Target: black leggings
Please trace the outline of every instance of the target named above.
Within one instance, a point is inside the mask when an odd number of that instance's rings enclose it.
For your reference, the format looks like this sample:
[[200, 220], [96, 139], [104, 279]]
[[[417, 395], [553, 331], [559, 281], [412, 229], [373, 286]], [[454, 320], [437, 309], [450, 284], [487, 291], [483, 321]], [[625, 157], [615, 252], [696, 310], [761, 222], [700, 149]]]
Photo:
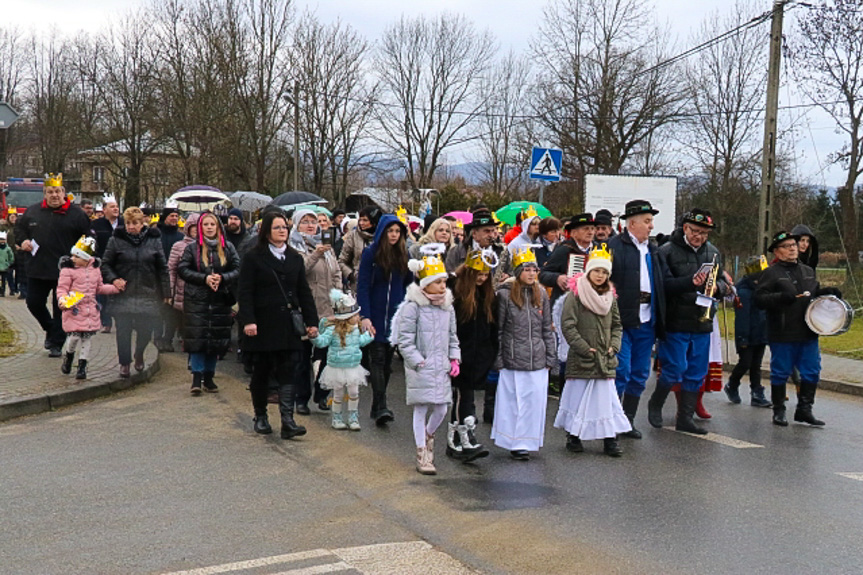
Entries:
[[762, 362], [765, 353], [766, 345], [761, 344], [759, 345], [752, 345], [742, 348], [738, 348], [738, 364], [734, 367], [729, 380], [729, 386], [736, 389], [740, 386], [742, 378], [749, 372], [750, 386], [753, 390], [762, 388], [761, 379]]

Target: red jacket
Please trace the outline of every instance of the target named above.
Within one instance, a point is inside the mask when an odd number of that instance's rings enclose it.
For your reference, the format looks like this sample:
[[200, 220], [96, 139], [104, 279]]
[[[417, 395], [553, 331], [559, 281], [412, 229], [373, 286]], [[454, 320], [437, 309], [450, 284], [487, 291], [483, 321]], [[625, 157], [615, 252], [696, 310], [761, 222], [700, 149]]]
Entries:
[[505, 234], [504, 239], [504, 243], [508, 245], [512, 241], [522, 233], [522, 229], [520, 225], [517, 225], [512, 228]]

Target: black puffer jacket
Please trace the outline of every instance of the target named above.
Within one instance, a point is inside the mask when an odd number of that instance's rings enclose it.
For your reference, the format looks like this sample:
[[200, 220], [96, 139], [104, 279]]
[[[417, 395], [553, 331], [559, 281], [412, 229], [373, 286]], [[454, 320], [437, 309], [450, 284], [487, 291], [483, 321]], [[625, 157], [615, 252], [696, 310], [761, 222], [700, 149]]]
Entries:
[[[659, 248], [659, 254], [667, 266], [669, 274], [664, 280], [666, 299], [666, 332], [699, 333], [711, 333], [713, 328], [713, 322], [700, 322], [706, 308], [696, 305], [697, 294], [703, 292], [703, 286], [697, 287], [693, 284], [693, 277], [702, 264], [712, 262], [715, 256], [721, 271], [721, 259], [716, 247], [707, 241], [695, 250], [686, 243], [682, 229], [677, 229], [672, 234], [670, 240]], [[720, 272], [717, 278], [716, 289], [713, 296], [718, 299], [724, 297], [728, 288]]]
[[26, 240], [36, 241], [39, 247], [27, 266], [27, 276], [37, 279], [57, 280], [59, 276], [58, 262], [60, 258], [68, 253], [82, 235], [90, 235], [90, 220], [82, 209], [74, 204], [69, 204], [57, 209], [48, 208], [43, 202], [29, 207], [23, 215], [19, 217], [15, 225], [15, 241], [19, 246]]
[[[186, 352], [222, 355], [227, 351], [230, 344], [233, 320], [231, 307], [235, 302], [231, 287], [239, 278], [240, 259], [234, 246], [227, 241], [224, 247], [225, 265], [221, 264], [216, 249], [200, 245], [195, 241], [187, 245], [178, 265], [177, 272], [179, 276], [185, 283], [184, 290], [183, 309], [185, 322], [184, 335], [184, 348]], [[211, 274], [219, 274], [222, 278], [218, 290], [214, 292], [206, 284], [206, 277]], [[208, 249], [209, 266], [202, 262], [201, 249]]]
[[[797, 262], [791, 263], [778, 261], [762, 273], [755, 292], [755, 302], [757, 306], [767, 311], [767, 329], [769, 342], [785, 343], [802, 342], [817, 338], [816, 334], [810, 330], [805, 321], [805, 313], [812, 298], [822, 294], [814, 270], [810, 267]], [[805, 292], [809, 292], [810, 296], [796, 297]]]
[[171, 295], [166, 261], [159, 231], [156, 227], [145, 228], [139, 236], [130, 236], [124, 227], [116, 229], [113, 236], [108, 242], [102, 262], [102, 275], [106, 283], [111, 283], [117, 279], [125, 279], [126, 289], [119, 294], [111, 297], [111, 308], [113, 313], [148, 314], [159, 314], [161, 301]]

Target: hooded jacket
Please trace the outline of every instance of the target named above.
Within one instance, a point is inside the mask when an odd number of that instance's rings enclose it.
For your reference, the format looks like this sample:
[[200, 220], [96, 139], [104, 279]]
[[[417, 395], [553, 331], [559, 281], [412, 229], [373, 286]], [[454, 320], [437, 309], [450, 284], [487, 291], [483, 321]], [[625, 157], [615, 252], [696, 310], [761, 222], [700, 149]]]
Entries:
[[349, 287], [352, 293], [357, 293], [357, 279], [361, 258], [363, 251], [374, 239], [374, 234], [361, 230], [357, 226], [344, 237], [344, 241], [338, 259], [343, 280]]
[[447, 288], [443, 306], [433, 305], [418, 284], [412, 283], [407, 289], [404, 301], [393, 320], [394, 326], [391, 343], [397, 345], [404, 360], [406, 383], [406, 403], [410, 405], [423, 403], [438, 404], [452, 403], [452, 386], [449, 373], [451, 368], [450, 360], [462, 361], [460, 351], [452, 293]]
[[58, 262], [61, 257], [68, 254], [70, 250], [82, 235], [90, 235], [90, 221], [85, 212], [78, 206], [68, 202], [59, 208], [55, 209], [47, 207], [44, 201], [28, 208], [24, 214], [19, 217], [15, 225], [15, 243], [20, 246], [25, 240], [37, 241], [39, 248], [27, 265], [27, 276], [36, 279], [57, 280], [59, 276]]
[[616, 296], [609, 312], [603, 316], [598, 315], [582, 304], [578, 292], [576, 277], [570, 278], [570, 292], [565, 296], [562, 313], [562, 331], [566, 340], [570, 347], [567, 358], [565, 375], [567, 379], [606, 379], [615, 377], [618, 363], [617, 354], [620, 350], [622, 337], [622, 327]]
[[[177, 275], [185, 281], [183, 302], [184, 322], [184, 349], [188, 354], [197, 352], [220, 356], [226, 352], [230, 344], [233, 323], [232, 306], [235, 302], [231, 289], [239, 277], [240, 259], [233, 245], [225, 240], [223, 247], [225, 263], [220, 262], [216, 248], [209, 247], [203, 239], [201, 227], [198, 225], [198, 240], [186, 246], [177, 268]], [[220, 274], [222, 279], [215, 293], [206, 283], [207, 276], [214, 273]], [[203, 264], [202, 250], [208, 250], [208, 265]]]
[[529, 288], [524, 286], [526, 304], [521, 309], [512, 301], [511, 290], [515, 283], [515, 279], [511, 278], [504, 281], [497, 293], [498, 314], [499, 346], [495, 368], [522, 371], [535, 371], [558, 367], [555, 337], [552, 324], [551, 307], [545, 290], [541, 289], [542, 302], [540, 310], [533, 306]]
[[181, 312], [183, 311], [184, 291], [185, 281], [178, 276], [177, 269], [181, 258], [187, 246], [195, 241], [195, 238], [189, 234], [189, 230], [194, 226], [197, 231], [197, 222], [199, 218], [199, 214], [190, 214], [186, 221], [183, 240], [174, 244], [171, 249], [168, 260], [168, 269], [170, 284], [172, 304], [175, 309]]
[[105, 283], [113, 283], [117, 278], [126, 280], [126, 289], [111, 299], [111, 313], [144, 314], [159, 315], [161, 300], [170, 297], [170, 289], [167, 271], [167, 266], [158, 228], [144, 228], [139, 236], [133, 237], [123, 228], [117, 228], [107, 245], [102, 263], [102, 275]]
[[62, 309], [62, 321], [63, 329], [66, 333], [77, 332], [95, 332], [101, 329], [100, 307], [96, 300], [96, 295], [107, 295], [118, 294], [119, 290], [112, 285], [103, 283], [103, 279], [101, 271], [101, 260], [97, 258], [92, 258], [85, 267], [76, 268], [70, 256], [63, 256], [59, 262], [59, 277], [56, 293], [58, 298], [66, 296], [71, 292], [78, 292], [86, 296], [71, 308]]
[[342, 289], [342, 277], [338, 261], [333, 250], [328, 251], [322, 254], [316, 248], [305, 236], [294, 230], [290, 234], [289, 246], [294, 249], [303, 257], [307, 281], [312, 291], [319, 317], [327, 318], [333, 315], [332, 302], [329, 295], [331, 289]]
[[819, 244], [817, 238], [809, 227], [803, 224], [798, 224], [791, 230], [791, 234], [795, 236], [809, 236], [810, 240], [810, 246], [806, 252], [798, 251], [798, 261], [808, 266], [813, 269], [817, 269], [819, 257]]
[[375, 329], [375, 342], [388, 342], [391, 320], [404, 298], [406, 289], [414, 278], [410, 271], [403, 275], [399, 270], [394, 270], [387, 276], [375, 261], [376, 254], [382, 241], [386, 241], [382, 237], [386, 228], [394, 223], [401, 226], [403, 237], [406, 237], [406, 228], [394, 214], [384, 214], [377, 225], [373, 242], [363, 251], [358, 272], [357, 297], [363, 317], [370, 319]]
[[539, 243], [539, 239], [535, 240], [531, 239], [528, 233], [528, 231], [533, 220], [541, 220], [538, 215], [522, 223], [522, 230], [517, 237], [507, 244], [507, 248], [510, 254], [510, 258], [519, 249], [526, 245], [531, 245], [535, 243]]
[[0, 272], [6, 272], [11, 267], [15, 260], [15, 255], [12, 249], [7, 242], [0, 245]]

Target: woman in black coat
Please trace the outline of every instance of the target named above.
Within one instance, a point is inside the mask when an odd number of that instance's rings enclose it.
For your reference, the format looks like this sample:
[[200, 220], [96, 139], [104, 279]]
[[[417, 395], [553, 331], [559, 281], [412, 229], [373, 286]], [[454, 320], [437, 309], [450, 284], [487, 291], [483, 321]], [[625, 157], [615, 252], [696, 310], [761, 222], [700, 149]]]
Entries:
[[184, 323], [184, 349], [189, 355], [189, 366], [193, 376], [191, 391], [192, 395], [200, 395], [203, 386], [204, 390], [211, 393], [219, 392], [214, 380], [217, 359], [226, 353], [230, 344], [233, 321], [231, 308], [235, 301], [232, 288], [239, 275], [240, 259], [233, 245], [225, 240], [221, 224], [213, 213], [205, 213], [199, 218], [197, 226], [197, 239], [186, 247], [178, 265], [177, 274], [185, 282], [183, 303]]
[[169, 303], [170, 289], [165, 258], [159, 230], [154, 227], [145, 227], [145, 215], [138, 207], [130, 207], [123, 212], [125, 228], [116, 228], [105, 249], [101, 268], [104, 281], [117, 287], [121, 293], [111, 297], [111, 309], [117, 325], [116, 337], [121, 377], [127, 378], [130, 374], [129, 366], [132, 361], [131, 342], [133, 329], [137, 333], [134, 357], [135, 371], [144, 371], [144, 352], [154, 330], [160, 323], [160, 310], [162, 302]]
[[271, 212], [265, 215], [259, 231], [257, 245], [243, 257], [239, 279], [239, 319], [245, 335], [243, 352], [252, 354], [253, 371], [250, 388], [255, 416], [254, 431], [261, 434], [273, 433], [267, 417], [267, 395], [269, 374], [274, 371], [279, 384], [279, 400], [281, 419], [281, 437], [286, 439], [305, 434], [307, 429], [294, 423], [293, 412], [297, 389], [295, 379], [302, 364], [303, 340], [294, 330], [291, 315], [292, 310], [300, 309], [307, 337], [317, 337], [318, 317], [313, 296], [306, 278], [303, 258], [287, 245], [288, 235], [287, 219], [284, 214]]

